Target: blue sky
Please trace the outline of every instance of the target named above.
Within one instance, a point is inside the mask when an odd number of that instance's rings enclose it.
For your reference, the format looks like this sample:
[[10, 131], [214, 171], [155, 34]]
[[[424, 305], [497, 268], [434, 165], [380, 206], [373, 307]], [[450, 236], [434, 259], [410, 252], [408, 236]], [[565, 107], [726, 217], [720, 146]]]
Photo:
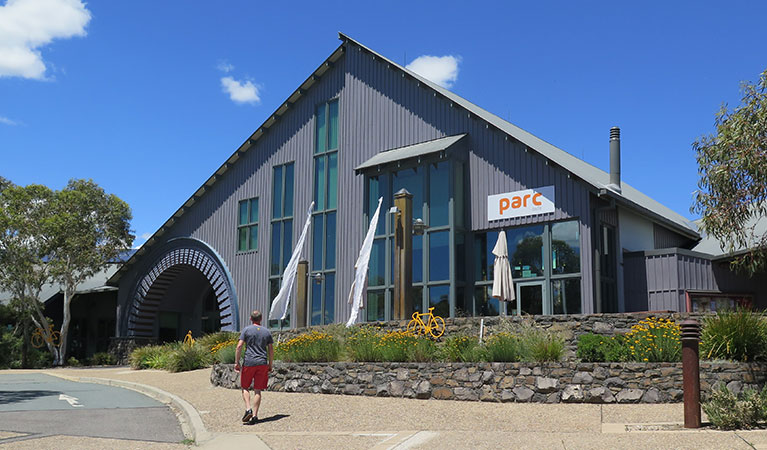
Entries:
[[397, 62], [408, 64], [425, 55], [420, 68], [466, 99], [590, 163], [607, 170], [609, 127], [622, 127], [622, 179], [687, 217], [698, 177], [691, 143], [699, 136], [713, 131], [714, 115], [723, 102], [738, 105], [740, 81], [755, 81], [767, 65], [764, 29], [767, 2], [414, 2], [360, 2], [146, 1], [0, 0], [0, 174], [18, 184], [40, 183], [59, 189], [71, 178], [91, 178], [132, 205], [137, 243], [156, 230], [338, 45], [338, 30]]

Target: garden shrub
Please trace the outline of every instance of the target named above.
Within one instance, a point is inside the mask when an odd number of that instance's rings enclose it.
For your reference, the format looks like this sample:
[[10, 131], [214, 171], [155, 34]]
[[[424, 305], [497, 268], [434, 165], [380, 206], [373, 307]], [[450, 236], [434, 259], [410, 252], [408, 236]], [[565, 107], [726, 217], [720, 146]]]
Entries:
[[104, 352], [98, 352], [93, 355], [90, 359], [90, 364], [95, 365], [116, 365], [116, 358], [112, 355], [108, 353]]
[[427, 362], [432, 361], [436, 358], [437, 350], [436, 344], [430, 338], [415, 335], [406, 331], [390, 331], [383, 335], [377, 345], [381, 361], [394, 362]]
[[650, 317], [633, 326], [631, 331], [625, 335], [625, 343], [628, 347], [628, 355], [630, 360], [640, 362], [676, 362], [681, 361], [681, 351], [680, 328], [673, 320]]
[[194, 370], [207, 367], [212, 363], [212, 356], [207, 348], [200, 345], [182, 345], [177, 347], [169, 353], [165, 362], [165, 368], [171, 372], [178, 372]]
[[723, 385], [718, 389], [714, 390], [707, 401], [703, 402], [702, 408], [713, 425], [718, 428], [728, 430], [735, 429], [752, 428], [767, 418], [767, 387], [760, 392], [751, 389], [747, 389], [736, 395]]
[[558, 361], [562, 358], [564, 352], [565, 344], [564, 339], [557, 334], [529, 323], [525, 323], [520, 326], [520, 330], [518, 335], [521, 360], [533, 362]]
[[65, 365], [72, 367], [79, 367], [82, 365], [80, 361], [76, 358], [75, 357], [71, 357], [67, 359], [67, 364]]
[[382, 335], [379, 331], [372, 327], [363, 326], [352, 332], [346, 339], [346, 347], [349, 358], [353, 361], [362, 362], [372, 362], [381, 361], [382, 357], [379, 346]]
[[740, 308], [735, 311], [722, 311], [712, 316], [706, 317], [703, 321], [701, 345], [701, 356], [706, 359], [725, 359], [739, 361], [745, 361], [763, 360], [767, 354], [767, 322], [762, 314], [745, 309]]
[[337, 361], [340, 351], [340, 345], [337, 339], [329, 334], [313, 331], [310, 333], [302, 334], [288, 341], [277, 344], [277, 353], [281, 360], [293, 362], [320, 362]]
[[629, 350], [625, 342], [626, 338], [622, 335], [618, 335], [610, 337], [592, 333], [586, 333], [578, 337], [576, 356], [584, 362], [622, 362], [628, 359]]
[[488, 337], [485, 343], [485, 350], [488, 360], [492, 362], [512, 362], [519, 361], [521, 357], [520, 352], [520, 345], [518, 337], [508, 332], [499, 332]]
[[436, 343], [431, 339], [427, 337], [416, 337], [412, 347], [410, 347], [407, 356], [407, 361], [412, 362], [431, 362], [436, 360], [438, 356], [439, 350]]
[[[230, 344], [223, 346], [219, 347], [215, 352], [212, 352], [213, 357], [216, 362], [224, 364], [235, 364], [235, 358], [236, 348], [237, 342], [232, 341]], [[241, 353], [241, 360], [244, 356], [246, 346], [244, 344]]]
[[137, 348], [130, 353], [129, 360], [130, 366], [134, 369], [164, 368], [164, 362], [167, 358], [167, 354], [170, 351], [164, 346], [152, 345]]
[[217, 345], [234, 340], [236, 342], [239, 338], [239, 333], [234, 332], [230, 331], [218, 331], [220, 332], [210, 333], [205, 335], [195, 340], [195, 343], [210, 351]]
[[445, 339], [441, 349], [443, 359], [450, 362], [477, 362], [486, 359], [483, 348], [479, 346], [477, 338], [473, 336], [463, 335], [449, 336]]

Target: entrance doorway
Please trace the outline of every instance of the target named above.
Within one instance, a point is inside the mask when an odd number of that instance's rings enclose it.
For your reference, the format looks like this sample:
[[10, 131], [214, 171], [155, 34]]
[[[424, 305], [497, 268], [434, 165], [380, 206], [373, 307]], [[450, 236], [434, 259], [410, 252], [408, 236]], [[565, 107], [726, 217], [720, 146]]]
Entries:
[[532, 315], [551, 314], [551, 305], [543, 300], [547, 298], [545, 287], [545, 282], [539, 281], [537, 282], [516, 283], [516, 302], [507, 304], [507, 314], [523, 315]]

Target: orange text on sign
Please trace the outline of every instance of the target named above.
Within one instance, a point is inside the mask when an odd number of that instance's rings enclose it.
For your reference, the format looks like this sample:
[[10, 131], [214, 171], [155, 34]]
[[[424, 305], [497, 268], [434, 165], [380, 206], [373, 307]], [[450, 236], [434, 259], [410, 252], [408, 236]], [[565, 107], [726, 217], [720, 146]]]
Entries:
[[541, 193], [536, 193], [532, 195], [530, 194], [526, 194], [523, 196], [515, 196], [510, 199], [508, 198], [501, 198], [499, 205], [499, 211], [502, 216], [504, 211], [510, 208], [515, 209], [528, 206], [528, 201], [530, 199], [531, 205], [540, 206], [543, 204], [539, 199], [542, 195]]

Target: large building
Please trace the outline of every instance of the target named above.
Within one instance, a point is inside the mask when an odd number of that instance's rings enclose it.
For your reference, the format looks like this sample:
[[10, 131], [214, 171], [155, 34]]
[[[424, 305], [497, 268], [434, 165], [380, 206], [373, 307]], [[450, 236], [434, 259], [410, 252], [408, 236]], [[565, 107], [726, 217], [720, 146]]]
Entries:
[[[211, 176], [109, 281], [119, 288], [117, 315], [118, 336], [176, 339], [191, 329], [195, 334], [218, 329], [240, 329], [252, 309], [268, 310], [313, 200], [312, 223], [303, 254], [309, 264], [310, 277], [306, 323], [298, 323], [295, 303], [286, 323], [270, 322], [270, 326], [297, 327], [343, 322], [349, 317], [348, 293], [354, 277], [354, 266], [366, 229], [379, 197], [383, 197], [383, 208], [373, 247], [363, 321], [379, 321], [393, 318], [393, 236], [391, 208], [394, 194], [404, 188], [412, 194], [413, 215], [426, 224], [423, 234], [412, 237], [412, 308], [420, 311], [432, 306], [444, 317], [520, 314], [576, 314], [646, 310], [710, 309], [740, 302], [767, 305], [765, 282], [747, 285], [718, 274], [721, 256], [693, 251], [701, 238], [694, 224], [619, 179], [619, 129], [610, 130], [612, 171], [600, 170], [425, 79], [342, 34], [340, 45]], [[506, 233], [517, 302], [501, 303], [491, 297], [493, 248], [500, 232]]]

